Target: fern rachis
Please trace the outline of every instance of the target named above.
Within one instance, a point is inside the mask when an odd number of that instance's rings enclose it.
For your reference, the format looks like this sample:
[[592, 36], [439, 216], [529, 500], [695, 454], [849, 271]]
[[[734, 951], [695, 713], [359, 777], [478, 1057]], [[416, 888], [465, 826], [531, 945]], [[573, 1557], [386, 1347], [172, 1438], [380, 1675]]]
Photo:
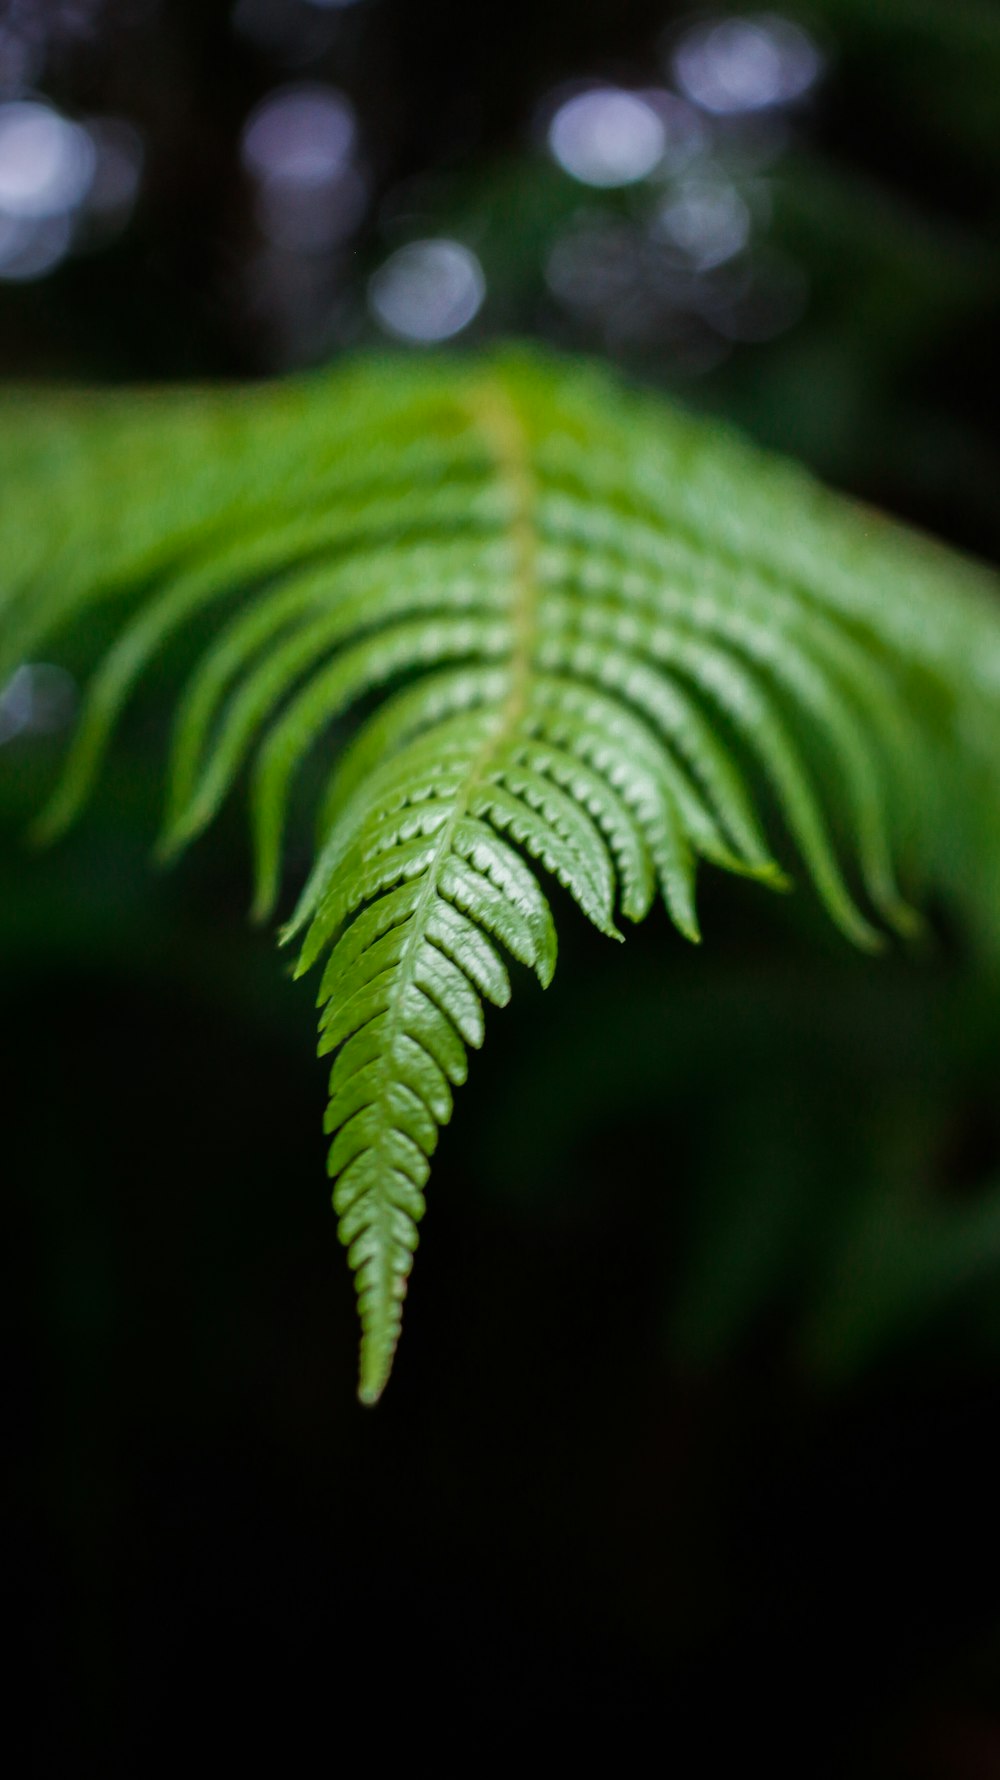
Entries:
[[[248, 765], [259, 917], [277, 901], [284, 829], [297, 768], [359, 706], [352, 737], [331, 761], [318, 813], [316, 860], [283, 938], [300, 940], [299, 975], [321, 962], [319, 1051], [332, 1059], [327, 1116], [335, 1205], [356, 1277], [363, 1331], [361, 1392], [373, 1401], [389, 1373], [432, 1153], [484, 1028], [484, 1002], [503, 1007], [511, 992], [507, 958], [551, 980], [557, 940], [537, 871], [554, 876], [599, 930], [619, 939], [618, 918], [643, 919], [658, 892], [680, 934], [696, 940], [695, 861], [782, 883], [764, 828], [778, 817], [833, 919], [859, 945], [877, 947], [884, 924], [909, 933], [916, 920], [896, 885], [894, 861], [948, 886], [965, 784], [981, 788], [1000, 735], [1000, 625], [991, 577], [818, 492], [796, 473], [585, 370], [508, 354], [486, 364], [380, 364], [248, 394], [26, 400], [0, 443], [7, 492], [0, 577], [0, 678], [103, 602], [119, 633], [94, 677], [65, 773], [40, 826], [54, 834], [77, 812], [134, 686], [170, 640], [213, 623], [179, 701], [161, 849], [171, 854], [205, 828]], [[986, 865], [996, 863], [997, 798], [965, 798]]]

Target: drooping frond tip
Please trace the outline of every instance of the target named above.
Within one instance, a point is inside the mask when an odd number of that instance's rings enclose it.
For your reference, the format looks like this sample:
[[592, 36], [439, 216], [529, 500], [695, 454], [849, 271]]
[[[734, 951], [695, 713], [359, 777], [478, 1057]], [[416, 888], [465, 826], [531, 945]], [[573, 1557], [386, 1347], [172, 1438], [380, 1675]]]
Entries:
[[194, 658], [177, 705], [161, 851], [172, 855], [208, 826], [240, 776], [249, 772], [258, 918], [274, 910], [294, 779], [308, 756], [323, 770], [314, 865], [283, 938], [300, 941], [299, 975], [321, 962], [319, 1054], [332, 1057], [326, 1120], [334, 1203], [356, 1283], [362, 1328], [361, 1399], [376, 1401], [392, 1367], [431, 1158], [484, 1027], [484, 1006], [509, 1000], [511, 960], [550, 982], [557, 952], [552, 912], [540, 878], [554, 878], [595, 926], [615, 939], [660, 898], [679, 934], [696, 941], [695, 862], [783, 885], [764, 826], [783, 832], [832, 919], [854, 943], [874, 950], [886, 928], [912, 933], [918, 921], [896, 884], [896, 866], [946, 879], [955, 843], [956, 773], [980, 780], [1000, 736], [1000, 621], [989, 577], [820, 493], [797, 472], [588, 370], [519, 352], [476, 363], [397, 361], [245, 393], [26, 400], [15, 415], [28, 446], [8, 470], [0, 590], [0, 678], [102, 605], [117, 634], [93, 676], [62, 780], [42, 822], [54, 834], [79, 810], [137, 682], [189, 636]]

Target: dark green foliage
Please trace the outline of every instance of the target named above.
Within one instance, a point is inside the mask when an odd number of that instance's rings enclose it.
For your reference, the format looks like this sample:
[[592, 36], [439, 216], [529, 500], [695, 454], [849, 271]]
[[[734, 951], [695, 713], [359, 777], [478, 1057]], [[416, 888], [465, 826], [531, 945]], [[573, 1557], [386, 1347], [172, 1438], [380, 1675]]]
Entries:
[[[535, 868], [555, 877], [599, 930], [620, 939], [618, 919], [641, 920], [659, 895], [680, 935], [696, 941], [695, 868], [699, 859], [777, 886], [786, 883], [766, 831], [783, 836], [839, 929], [865, 949], [920, 925], [896, 881], [953, 894], [984, 948], [997, 944], [1000, 810], [992, 772], [1000, 736], [1000, 614], [989, 575], [818, 489], [797, 470], [618, 386], [599, 373], [512, 352], [481, 363], [385, 362], [255, 391], [13, 399], [0, 432], [5, 503], [0, 532], [0, 680], [103, 609], [115, 637], [95, 673], [63, 777], [39, 826], [47, 837], [64, 828], [83, 803], [113, 729], [144, 671], [169, 645], [192, 634], [200, 649], [179, 698], [161, 849], [173, 854], [208, 825], [243, 772], [249, 775], [258, 918], [275, 908], [292, 782], [308, 756], [331, 756], [319, 805], [315, 862], [283, 938], [300, 940], [299, 973], [322, 962], [320, 1052], [333, 1055], [327, 1122], [335, 1206], [357, 1280], [362, 1326], [361, 1396], [377, 1399], [391, 1366], [432, 1153], [483, 1030], [483, 1003], [509, 999], [508, 957], [550, 981], [557, 953], [552, 915]], [[330, 727], [355, 713], [348, 745], [331, 750]]]

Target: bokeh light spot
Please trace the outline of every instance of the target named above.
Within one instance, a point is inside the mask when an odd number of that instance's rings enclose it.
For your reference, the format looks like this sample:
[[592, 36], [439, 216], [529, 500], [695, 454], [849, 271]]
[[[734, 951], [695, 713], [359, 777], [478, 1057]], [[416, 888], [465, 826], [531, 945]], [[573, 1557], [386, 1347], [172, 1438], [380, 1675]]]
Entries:
[[287, 253], [319, 254], [345, 241], [362, 221], [369, 199], [368, 179], [356, 160], [357, 122], [352, 102], [336, 88], [313, 84], [282, 88], [269, 95], [252, 113], [244, 129], [241, 146], [243, 162], [257, 184], [256, 215], [262, 231], [273, 246]]
[[355, 147], [357, 129], [354, 109], [347, 97], [332, 86], [304, 85], [277, 90], [266, 97], [250, 116], [243, 131], [241, 150], [245, 167], [258, 181], [302, 188], [329, 185], [348, 166]]
[[658, 211], [656, 233], [672, 243], [697, 271], [705, 271], [725, 263], [745, 247], [749, 238], [751, 222], [749, 210], [739, 193], [730, 183], [719, 179], [691, 177], [681, 182]]
[[0, 745], [19, 735], [56, 733], [69, 725], [75, 715], [78, 699], [76, 683], [65, 670], [53, 664], [39, 663], [21, 665], [0, 692]]
[[555, 160], [570, 175], [584, 184], [600, 188], [615, 188], [635, 183], [649, 176], [663, 157], [667, 139], [665, 124], [653, 105], [637, 94], [613, 87], [602, 87], [579, 93], [563, 102], [553, 116], [548, 131], [548, 145]]
[[788, 104], [802, 97], [817, 81], [823, 64], [816, 45], [801, 27], [772, 13], [743, 18], [730, 18], [694, 25], [683, 34], [672, 55], [673, 74], [682, 94], [705, 110], [718, 115], [735, 115]]
[[53, 107], [37, 101], [25, 100], [0, 105], [0, 212], [9, 218], [29, 220], [60, 216], [78, 207], [87, 194], [94, 174], [96, 154], [93, 142], [84, 129], [61, 116]]
[[395, 251], [370, 279], [368, 304], [381, 327], [395, 337], [416, 343], [433, 344], [458, 334], [475, 318], [485, 298], [486, 284], [479, 260], [465, 245], [449, 239], [428, 239], [411, 243]]

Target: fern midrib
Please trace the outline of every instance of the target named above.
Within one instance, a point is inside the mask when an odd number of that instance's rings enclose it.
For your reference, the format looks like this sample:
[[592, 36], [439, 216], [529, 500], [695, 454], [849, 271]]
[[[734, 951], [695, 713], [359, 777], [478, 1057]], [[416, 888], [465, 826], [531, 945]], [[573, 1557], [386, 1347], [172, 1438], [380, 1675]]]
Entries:
[[[451, 855], [455, 831], [493, 761], [514, 737], [528, 708], [537, 635], [540, 588], [537, 566], [538, 540], [535, 519], [537, 492], [526, 429], [513, 401], [503, 385], [493, 379], [472, 389], [464, 406], [490, 449], [499, 483], [507, 492], [510, 505], [509, 535], [512, 547], [510, 684], [496, 725], [473, 756], [448, 818], [440, 830], [421, 894], [408, 922], [409, 932], [397, 969], [379, 1075], [376, 1104], [377, 1126], [371, 1149], [379, 1153], [394, 1129], [388, 1114], [395, 1058], [400, 1039], [404, 1036], [403, 1010], [415, 977], [429, 918], [438, 895], [441, 874]], [[365, 1402], [376, 1402], [388, 1377], [395, 1341], [384, 1354], [365, 1329], [362, 1346], [360, 1393]], [[394, 1241], [384, 1194], [376, 1201], [376, 1214], [381, 1224], [379, 1293], [384, 1305], [392, 1301]]]

